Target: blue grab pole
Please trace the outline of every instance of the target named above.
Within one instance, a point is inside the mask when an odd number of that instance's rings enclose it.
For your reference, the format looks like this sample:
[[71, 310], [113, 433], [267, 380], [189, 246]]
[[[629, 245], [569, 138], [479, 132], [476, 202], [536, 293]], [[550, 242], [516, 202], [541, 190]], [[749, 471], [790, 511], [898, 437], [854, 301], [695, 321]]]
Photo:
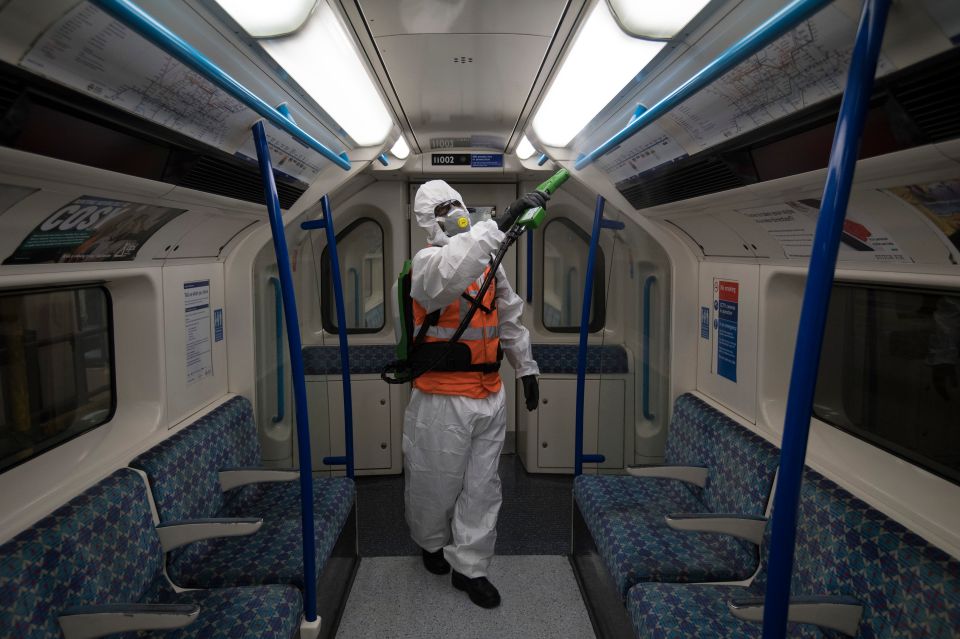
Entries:
[[651, 275], [646, 278], [643, 289], [643, 307], [642, 348], [643, 352], [642, 367], [642, 411], [644, 418], [650, 421], [654, 420], [654, 415], [650, 411], [649, 391], [650, 383], [650, 341], [651, 289], [657, 278]]
[[377, 160], [384, 166], [388, 166], [389, 164], [389, 160], [385, 153], [381, 153], [377, 156]]
[[602, 221], [605, 199], [598, 195], [596, 200], [595, 215], [588, 252], [579, 336], [577, 376], [576, 415], [575, 434], [575, 476], [581, 475], [583, 470], [583, 463], [600, 463], [604, 461], [604, 455], [584, 455], [583, 448], [584, 411], [587, 348], [594, 273], [594, 266]]
[[97, 6], [182, 63], [208, 80], [271, 123], [319, 153], [344, 170], [350, 170], [351, 165], [346, 153], [337, 154], [300, 128], [284, 112], [273, 107], [254, 94], [193, 47], [129, 0], [90, 0]]
[[338, 327], [338, 333], [342, 374], [345, 427], [345, 459], [337, 461], [346, 465], [346, 477], [354, 478], [353, 422], [352, 417], [352, 397], [347, 336], [347, 326], [345, 318], [344, 302], [333, 218], [328, 195], [324, 195], [321, 199], [321, 205], [330, 260]]
[[642, 112], [640, 104], [629, 123], [617, 133], [592, 151], [578, 158], [574, 165], [578, 171], [615, 148], [641, 130], [720, 77], [750, 56], [754, 54], [829, 4], [833, 0], [794, 0], [742, 39], [723, 52], [712, 62], [650, 108]]
[[276, 345], [277, 371], [277, 414], [272, 417], [272, 423], [279, 423], [284, 419], [285, 413], [284, 380], [283, 351], [282, 345], [283, 329], [283, 304], [281, 288], [279, 279], [275, 277], [271, 277], [269, 281], [274, 286], [275, 301]]
[[781, 639], [785, 636], [801, 483], [821, 348], [839, 244], [884, 31], [890, 0], [866, 0], [864, 4], [834, 138], [810, 262], [800, 317], [785, 418], [778, 481], [775, 491], [768, 573], [763, 620], [763, 639]]
[[315, 621], [317, 617], [316, 570], [311, 453], [306, 392], [302, 354], [302, 348], [292, 274], [280, 207], [263, 122], [259, 121], [253, 125], [253, 133], [265, 194], [277, 263], [286, 322], [295, 400], [297, 434], [300, 474], [304, 579], [304, 617], [309, 622]]
[[549, 159], [548, 155], [545, 153], [541, 153], [541, 154], [538, 158], [537, 162], [538, 166], [541, 166], [545, 164]]

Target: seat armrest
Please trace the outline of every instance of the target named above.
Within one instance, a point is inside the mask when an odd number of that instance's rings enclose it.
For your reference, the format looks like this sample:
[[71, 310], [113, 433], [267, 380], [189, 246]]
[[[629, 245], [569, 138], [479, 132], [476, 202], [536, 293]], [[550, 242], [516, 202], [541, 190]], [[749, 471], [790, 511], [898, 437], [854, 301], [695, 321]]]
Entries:
[[58, 619], [64, 639], [93, 639], [111, 634], [138, 631], [163, 630], [182, 628], [190, 624], [199, 616], [200, 606], [181, 604], [107, 604], [106, 605], [80, 606], [65, 609]]
[[673, 479], [697, 485], [702, 488], [706, 486], [708, 471], [707, 467], [687, 466], [679, 466], [664, 465], [660, 466], [628, 466], [627, 469], [628, 474], [639, 477], [649, 477]]
[[256, 467], [248, 468], [232, 468], [221, 470], [219, 476], [221, 487], [224, 492], [240, 486], [256, 483], [293, 481], [299, 479], [300, 475], [299, 471], [295, 469], [280, 469]]
[[673, 513], [665, 516], [665, 521], [669, 527], [679, 530], [718, 533], [729, 535], [746, 540], [757, 545], [761, 544], [768, 519], [765, 517], [734, 514], [716, 513]]
[[[849, 636], [856, 635], [863, 610], [862, 604], [855, 598], [843, 596], [802, 596], [790, 598], [787, 618], [787, 622], [811, 624], [838, 631]], [[738, 597], [729, 601], [728, 606], [732, 614], [737, 618], [748, 621], [763, 622], [764, 602], [763, 597]]]
[[178, 547], [200, 540], [221, 537], [246, 536], [257, 532], [263, 524], [263, 518], [211, 518], [209, 519], [183, 520], [159, 524], [156, 529], [164, 552], [168, 552]]

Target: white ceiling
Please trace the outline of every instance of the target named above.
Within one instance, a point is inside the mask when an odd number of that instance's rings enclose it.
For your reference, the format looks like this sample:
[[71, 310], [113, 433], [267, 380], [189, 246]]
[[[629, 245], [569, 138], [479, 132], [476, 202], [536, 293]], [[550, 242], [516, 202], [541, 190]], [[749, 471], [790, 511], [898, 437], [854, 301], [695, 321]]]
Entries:
[[425, 151], [431, 148], [431, 138], [468, 138], [478, 136], [499, 141], [482, 144], [503, 150], [521, 117], [567, 5], [567, 0], [357, 0], [394, 91], [415, 139], [413, 143]]

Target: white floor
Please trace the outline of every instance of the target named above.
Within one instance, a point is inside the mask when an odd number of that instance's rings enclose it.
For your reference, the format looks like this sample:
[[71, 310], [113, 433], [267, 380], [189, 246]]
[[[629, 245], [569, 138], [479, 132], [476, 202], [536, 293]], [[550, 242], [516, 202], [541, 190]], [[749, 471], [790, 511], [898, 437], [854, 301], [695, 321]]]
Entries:
[[450, 575], [438, 576], [430, 574], [423, 568], [420, 557], [375, 557], [362, 559], [336, 639], [398, 639], [402, 638], [435, 639], [475, 638], [480, 639], [591, 639], [595, 637], [568, 559], [561, 556], [496, 556], [491, 565], [489, 578], [502, 594], [501, 606], [488, 611], [473, 604], [465, 593], [451, 587]]

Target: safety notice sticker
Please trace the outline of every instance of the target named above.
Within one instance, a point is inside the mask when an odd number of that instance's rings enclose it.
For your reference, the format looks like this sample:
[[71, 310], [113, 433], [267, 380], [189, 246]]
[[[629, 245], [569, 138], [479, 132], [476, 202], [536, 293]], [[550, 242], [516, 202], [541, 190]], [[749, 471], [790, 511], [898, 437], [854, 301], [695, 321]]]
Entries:
[[185, 282], [183, 286], [184, 291], [186, 343], [186, 380], [188, 386], [194, 383], [213, 375], [211, 337], [210, 284], [209, 280]]
[[738, 318], [739, 296], [739, 282], [714, 278], [714, 309], [715, 313], [714, 330], [716, 334], [715, 341], [715, 370], [717, 374], [734, 382], [737, 381]]

